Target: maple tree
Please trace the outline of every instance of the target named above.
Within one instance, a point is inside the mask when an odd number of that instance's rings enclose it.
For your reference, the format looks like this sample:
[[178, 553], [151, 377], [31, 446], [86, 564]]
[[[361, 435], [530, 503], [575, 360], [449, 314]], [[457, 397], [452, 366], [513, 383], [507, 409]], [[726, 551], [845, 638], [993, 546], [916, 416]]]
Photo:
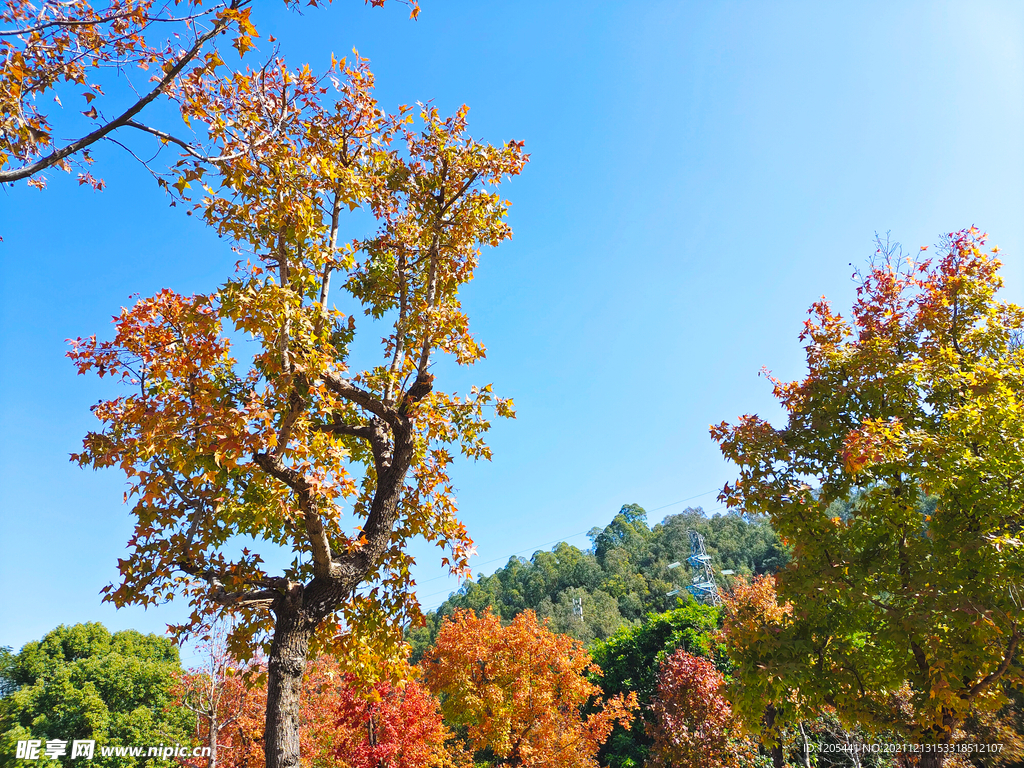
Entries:
[[664, 659], [659, 668], [657, 693], [651, 708], [651, 722], [647, 731], [652, 740], [650, 765], [654, 768], [712, 768], [752, 764], [753, 755], [750, 743], [738, 735], [730, 704], [723, 694], [726, 679], [709, 659], [692, 655], [680, 648]]
[[326, 742], [346, 768], [377, 768], [384, 765], [394, 768], [452, 768], [472, 764], [459, 746], [453, 742], [453, 735], [443, 721], [438, 700], [419, 682], [411, 679], [400, 686], [390, 681], [377, 681], [370, 696], [363, 695], [349, 675], [339, 687], [331, 710], [337, 717], [333, 729], [325, 730]]
[[[348, 67], [336, 61], [327, 79], [282, 64], [238, 76], [228, 85], [193, 79], [191, 103], [214, 122], [209, 138], [217, 159], [186, 157], [177, 189], [204, 218], [242, 254], [238, 275], [210, 294], [185, 296], [166, 289], [116, 316], [113, 340], [76, 339], [69, 354], [80, 371], [116, 377], [129, 392], [92, 408], [104, 427], [87, 435], [77, 460], [82, 466], [118, 467], [127, 474], [136, 523], [118, 583], [105, 591], [115, 605], [151, 604], [184, 594], [194, 607], [189, 621], [174, 629], [179, 637], [208, 624], [214, 616], [232, 615], [231, 653], [242, 660], [263, 644], [268, 662], [266, 761], [271, 767], [299, 765], [300, 687], [309, 650], [329, 648], [366, 681], [399, 674], [407, 651], [401, 625], [423, 620], [411, 588], [409, 539], [419, 536], [447, 550], [442, 563], [462, 574], [473, 548], [458, 518], [448, 469], [455, 449], [471, 459], [491, 457], [483, 438], [493, 416], [513, 417], [512, 401], [495, 396], [489, 384], [461, 396], [436, 390], [430, 367], [442, 354], [465, 366], [483, 357], [485, 348], [472, 336], [458, 293], [473, 276], [482, 244], [495, 246], [512, 235], [496, 184], [519, 173], [527, 159], [520, 141], [496, 147], [472, 139], [467, 132], [465, 106], [448, 119], [423, 106], [418, 127], [409, 108], [388, 116], [372, 97], [373, 77], [363, 59]], [[362, 207], [373, 213], [379, 229], [370, 236], [339, 243], [343, 211]], [[383, 333], [378, 357], [351, 354], [360, 313], [370, 334]], [[292, 563], [276, 575], [263, 567], [264, 555], [282, 548], [293, 553]], [[276, 127], [256, 146], [227, 128], [232, 125]], [[334, 303], [340, 288], [347, 314]]]
[[1024, 347], [1024, 309], [995, 297], [1002, 284], [996, 250], [984, 251], [985, 236], [974, 228], [947, 235], [937, 259], [903, 258], [898, 248], [880, 245], [877, 257], [862, 276], [850, 320], [846, 320], [823, 299], [813, 305], [801, 339], [806, 342], [808, 374], [802, 381], [784, 382], [773, 378], [774, 392], [789, 418], [781, 429], [753, 415], [711, 428], [725, 455], [740, 467], [740, 477], [721, 494], [729, 505], [767, 514], [780, 535], [793, 546], [793, 560], [779, 576], [779, 599], [793, 604], [790, 642], [774, 644], [763, 662], [770, 675], [779, 675], [812, 706], [824, 701], [848, 721], [877, 722], [885, 716], [877, 701], [909, 681], [912, 693], [913, 735], [934, 750], [921, 755], [921, 767], [939, 766], [956, 729], [974, 710], [990, 711], [1005, 702], [1002, 685], [1024, 683], [1024, 669], [1019, 659], [1024, 578], [1022, 470], [1024, 466]]
[[[455, 768], [462, 765], [465, 757], [451, 741], [453, 735], [443, 723], [438, 702], [420, 683], [410, 679], [397, 684], [381, 679], [369, 687], [350, 674], [344, 673], [338, 661], [326, 654], [310, 660], [305, 671], [303, 689], [304, 704], [300, 722], [300, 735], [304, 764], [316, 768], [375, 768], [382, 764], [395, 768]], [[217, 643], [205, 646], [204, 670], [192, 670], [174, 690], [177, 703], [197, 713], [202, 742], [212, 744], [210, 725], [216, 723], [218, 748], [211, 751], [211, 758], [191, 758], [184, 762], [197, 768], [249, 768], [265, 763], [263, 744], [263, 717], [266, 704], [265, 665], [261, 660], [242, 667], [231, 667], [233, 661]]]
[[[204, 129], [181, 133], [140, 121], [142, 113], [155, 101], [166, 97], [177, 104], [187, 129], [192, 129], [195, 111], [186, 82], [230, 83], [236, 73], [231, 73], [217, 48], [217, 38], [227, 34], [240, 58], [254, 47], [259, 34], [251, 18], [252, 0], [230, 0], [204, 5], [201, 0], [175, 0], [171, 3], [158, 3], [153, 0], [109, 0], [100, 8], [87, 0], [45, 1], [36, 4], [7, 0], [0, 9], [0, 60], [4, 61], [0, 83], [0, 183], [27, 179], [32, 186], [45, 187], [44, 171], [54, 167], [68, 172], [78, 166], [78, 182], [100, 190], [104, 181], [91, 176], [92, 146], [105, 139], [124, 146], [113, 134], [127, 131], [144, 133], [184, 150], [191, 157], [204, 157]], [[62, 110], [62, 99], [83, 99], [83, 122], [77, 115], [61, 112], [55, 117], [42, 105], [48, 97]], [[233, 125], [237, 138], [256, 144], [267, 140], [267, 135], [247, 131], [247, 125]], [[53, 121], [58, 121], [61, 132], [79, 137], [58, 146]], [[280, 111], [279, 122], [290, 119], [288, 109]], [[299, 0], [283, 0], [288, 7], [299, 8]], [[418, 13], [416, 2], [409, 2], [413, 19]], [[366, 0], [378, 7], [386, 0]], [[106, 74], [117, 73], [119, 81]]]
[[601, 688], [590, 678], [601, 674], [580, 642], [569, 636], [555, 634], [538, 622], [533, 611], [523, 611], [506, 626], [490, 610], [478, 616], [471, 611], [457, 610], [442, 626], [435, 646], [425, 654], [422, 662], [427, 687], [441, 698], [445, 720], [454, 727], [464, 729], [468, 749], [490, 764], [520, 767], [538, 766], [597, 767], [596, 754], [616, 723], [628, 726], [637, 703], [635, 694], [600, 698]]

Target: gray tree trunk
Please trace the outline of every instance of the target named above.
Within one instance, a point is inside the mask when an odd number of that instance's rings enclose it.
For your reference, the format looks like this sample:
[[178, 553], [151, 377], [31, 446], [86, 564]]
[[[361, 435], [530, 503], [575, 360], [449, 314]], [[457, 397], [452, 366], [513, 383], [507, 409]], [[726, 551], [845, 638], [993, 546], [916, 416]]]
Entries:
[[300, 768], [300, 705], [302, 682], [307, 660], [309, 640], [311, 632], [298, 612], [278, 615], [268, 665], [267, 699], [264, 742], [266, 762], [266, 768]]

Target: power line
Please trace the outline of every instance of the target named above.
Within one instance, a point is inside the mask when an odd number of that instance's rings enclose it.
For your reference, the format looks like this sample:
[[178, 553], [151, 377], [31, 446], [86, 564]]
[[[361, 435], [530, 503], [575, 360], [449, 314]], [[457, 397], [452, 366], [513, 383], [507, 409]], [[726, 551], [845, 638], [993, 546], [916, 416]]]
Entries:
[[650, 510], [646, 510], [649, 512], [654, 512], [692, 500], [709, 494], [719, 490], [717, 487], [710, 490], [687, 498]]

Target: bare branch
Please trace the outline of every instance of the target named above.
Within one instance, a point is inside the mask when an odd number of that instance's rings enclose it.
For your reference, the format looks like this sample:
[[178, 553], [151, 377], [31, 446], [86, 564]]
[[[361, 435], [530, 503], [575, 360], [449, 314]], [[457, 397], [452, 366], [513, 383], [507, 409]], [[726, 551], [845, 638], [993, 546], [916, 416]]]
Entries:
[[192, 145], [187, 142], [161, 130], [139, 123], [133, 120], [128, 120], [124, 125], [150, 134], [159, 138], [164, 141], [175, 144], [185, 150], [188, 154], [201, 161], [209, 163], [224, 162], [236, 159], [244, 154], [240, 152], [227, 155], [211, 156], [201, 153]]
[[342, 422], [333, 422], [329, 424], [316, 425], [310, 428], [314, 431], [319, 432], [325, 432], [337, 435], [346, 435], [358, 437], [368, 440], [373, 440], [373, 431], [369, 426], [361, 425], [353, 425]]
[[[30, 34], [54, 27], [68, 28], [92, 26], [98, 26], [109, 22], [123, 19], [134, 16], [134, 10], [127, 10], [90, 20], [60, 19], [42, 23], [32, 27], [9, 30], [0, 30], [0, 37], [25, 35]], [[155, 23], [170, 23], [191, 22], [215, 12], [227, 4], [221, 3], [214, 7], [201, 12], [179, 17], [169, 17], [165, 18], [148, 16], [142, 17], [146, 26]]]
[[[335, 192], [331, 215], [331, 223], [329, 235], [330, 256], [332, 260], [336, 251], [341, 208], [341, 188], [340, 183]], [[319, 300], [321, 307], [321, 312], [325, 312], [330, 291], [331, 271], [331, 264], [328, 260], [324, 267]], [[322, 332], [322, 318], [318, 322], [317, 332]]]
[[211, 587], [210, 599], [222, 605], [233, 605], [237, 606], [261, 604], [270, 604], [281, 597], [283, 593], [270, 589], [265, 589], [248, 591], [230, 592], [225, 589], [222, 575], [214, 571], [197, 568], [186, 562], [180, 562], [175, 564], [178, 569], [193, 576], [204, 579]]
[[[31, 176], [54, 165], [103, 138], [116, 129], [126, 126], [130, 120], [161, 94], [177, 77], [192, 60], [196, 58], [207, 42], [212, 39], [230, 24], [228, 17], [221, 17], [209, 31], [197, 38], [190, 49], [165, 74], [154, 88], [145, 96], [116, 118], [78, 140], [30, 164], [6, 171], [0, 169], [0, 183], [17, 181]], [[236, 8], [242, 5], [245, 0], [233, 0], [230, 7]]]

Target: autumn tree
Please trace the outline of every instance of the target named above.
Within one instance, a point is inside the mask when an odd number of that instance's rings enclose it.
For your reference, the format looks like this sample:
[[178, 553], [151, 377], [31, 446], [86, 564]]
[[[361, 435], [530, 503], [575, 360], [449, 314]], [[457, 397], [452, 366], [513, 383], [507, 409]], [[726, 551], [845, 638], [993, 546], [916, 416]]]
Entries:
[[323, 710], [335, 714], [334, 728], [325, 730], [326, 741], [345, 768], [377, 768], [384, 765], [394, 768], [453, 768], [469, 764], [468, 757], [443, 721], [439, 702], [423, 685], [413, 679], [399, 686], [389, 681], [379, 681], [368, 695], [361, 691], [350, 675], [339, 681], [331, 708]]
[[[532, 610], [521, 613], [506, 627], [491, 611], [478, 616], [470, 611], [459, 611], [443, 625], [437, 643], [423, 658], [426, 686], [441, 698], [446, 723], [464, 730], [469, 751], [490, 764], [522, 768], [558, 765], [570, 768], [597, 768], [596, 754], [616, 723], [628, 724], [636, 704], [635, 693], [602, 699], [600, 687], [589, 677], [601, 674], [580, 642], [568, 636], [554, 634], [538, 622]], [[590, 714], [581, 714], [586, 705]]]
[[194, 714], [199, 738], [209, 749], [207, 759], [197, 764], [210, 768], [245, 764], [235, 754], [235, 760], [221, 761], [220, 747], [244, 752], [246, 739], [232, 738], [232, 733], [245, 728], [254, 711], [259, 711], [264, 703], [259, 687], [245, 678], [260, 671], [261, 666], [258, 659], [248, 664], [241, 665], [228, 654], [226, 643], [227, 627], [215, 625], [212, 630], [196, 647], [202, 662], [199, 667], [188, 670], [181, 674], [172, 692], [178, 705]]
[[995, 251], [984, 251], [985, 236], [974, 228], [946, 236], [937, 259], [903, 258], [898, 249], [882, 247], [861, 280], [849, 320], [833, 310], [825, 299], [814, 303], [800, 340], [806, 342], [808, 375], [798, 382], [771, 381], [789, 422], [777, 428], [755, 415], [712, 427], [712, 434], [741, 473], [721, 494], [730, 505], [770, 515], [774, 527], [793, 547], [793, 562], [780, 574], [780, 600], [792, 603], [800, 635], [771, 661], [769, 674], [783, 673], [810, 703], [828, 702], [848, 721], [870, 721], [879, 715], [868, 691], [893, 692], [908, 680], [913, 692], [914, 734], [932, 750], [921, 756], [921, 768], [939, 766], [956, 729], [974, 711], [995, 709], [1005, 702], [1003, 684], [1024, 682], [1021, 662], [1024, 504], [1024, 346], [1024, 309], [996, 298], [1002, 283]]
[[[195, 158], [204, 154], [202, 130], [191, 131], [194, 108], [186, 83], [196, 81], [229, 83], [233, 77], [216, 43], [226, 38], [240, 57], [253, 48], [259, 34], [251, 18], [252, 0], [227, 0], [205, 4], [200, 0], [177, 0], [170, 4], [149, 0], [107, 0], [102, 7], [87, 0], [29, 2], [6, 1], [0, 9], [0, 58], [3, 62], [0, 80], [0, 183], [23, 180], [39, 188], [45, 186], [44, 171], [54, 167], [68, 172], [79, 167], [78, 181], [100, 189], [104, 183], [91, 175], [92, 147], [102, 140], [124, 146], [125, 134], [146, 134], [159, 146], [167, 143]], [[172, 125], [143, 122], [152, 103], [169, 99], [176, 104], [185, 122]], [[248, 131], [244, 124], [231, 127], [238, 139], [258, 144], [269, 139], [267, 135]], [[72, 140], [57, 140], [54, 120], [63, 135], [74, 135]], [[280, 111], [280, 123], [290, 119], [289, 110]], [[284, 0], [287, 6], [299, 8], [298, 0]], [[373, 5], [383, 5], [385, 0], [366, 0]], [[62, 110], [56, 116], [44, 104]], [[62, 95], [70, 112], [63, 112]], [[309, 6], [329, 3], [311, 0]], [[413, 18], [419, 9], [411, 2]]]
[[724, 612], [721, 636], [727, 647], [736, 681], [729, 692], [736, 714], [750, 732], [759, 734], [770, 751], [775, 768], [784, 766], [783, 723], [796, 721], [809, 713], [800, 707], [802, 700], [786, 675], [776, 668], [780, 659], [790, 655], [792, 646], [798, 642], [794, 630], [792, 604], [779, 604], [775, 577], [761, 576], [751, 580], [741, 577], [737, 578], [728, 592], [723, 593]]
[[740, 735], [728, 699], [724, 696], [725, 678], [709, 659], [689, 654], [683, 649], [679, 649], [664, 659], [659, 668], [657, 693], [651, 708], [651, 725], [648, 730], [652, 740], [650, 765], [654, 768], [713, 768], [754, 764], [752, 745]]
[[[197, 195], [194, 209], [242, 254], [238, 274], [213, 293], [185, 297], [167, 289], [119, 313], [113, 340], [78, 339], [69, 354], [80, 371], [115, 377], [129, 389], [93, 409], [103, 428], [88, 435], [76, 459], [82, 466], [120, 467], [127, 475], [136, 524], [117, 582], [105, 594], [115, 605], [152, 604], [183, 594], [194, 608], [179, 636], [228, 614], [234, 622], [228, 648], [241, 659], [262, 643], [267, 653], [268, 679], [265, 739], [267, 766], [292, 768], [299, 764], [300, 691], [309, 648], [328, 648], [346, 660], [346, 670], [368, 679], [396, 673], [406, 652], [400, 627], [422, 620], [411, 583], [407, 542], [418, 535], [448, 551], [442, 562], [461, 574], [472, 550], [466, 530], [458, 520], [448, 468], [456, 450], [473, 459], [491, 457], [483, 438], [493, 416], [512, 417], [512, 404], [483, 385], [462, 396], [435, 389], [431, 366], [444, 355], [465, 366], [485, 355], [460, 305], [460, 289], [472, 279], [482, 244], [496, 246], [511, 235], [496, 184], [520, 172], [526, 159], [519, 141], [495, 148], [468, 136], [465, 107], [447, 119], [424, 106], [418, 128], [408, 108], [390, 117], [376, 103], [366, 62], [358, 59], [349, 69], [338, 63], [326, 79], [281, 64], [235, 76], [229, 87], [192, 80], [192, 104], [211, 122], [212, 161], [194, 157], [181, 167], [180, 193]], [[342, 243], [343, 212], [363, 207], [377, 219], [377, 233]], [[292, 563], [276, 574], [264, 567], [264, 556], [282, 549], [293, 554]], [[232, 130], [241, 124], [271, 137], [256, 146]], [[370, 337], [356, 358], [352, 351], [359, 320]], [[383, 337], [376, 358], [371, 353], [373, 337]]]
[[[309, 661], [304, 678], [300, 738], [304, 764], [312, 768], [376, 768], [383, 764], [396, 768], [452, 768], [463, 764], [465, 756], [442, 720], [438, 701], [415, 679], [396, 684], [382, 679], [369, 686], [350, 674], [344, 673], [338, 661], [325, 654]], [[226, 674], [219, 690], [217, 719], [219, 726], [217, 764], [222, 768], [252, 768], [265, 762], [263, 747], [263, 719], [266, 702], [265, 675], [251, 676], [246, 684], [245, 674]], [[174, 690], [176, 705], [194, 708], [195, 701], [209, 701], [205, 686], [197, 697], [191, 688], [179, 685]], [[203, 768], [211, 762], [200, 757], [185, 761], [186, 765]], [[265, 665], [257, 663], [245, 671], [265, 672]], [[199, 721], [207, 719], [205, 708], [199, 710]], [[201, 736], [209, 738], [209, 731], [203, 727]]]

